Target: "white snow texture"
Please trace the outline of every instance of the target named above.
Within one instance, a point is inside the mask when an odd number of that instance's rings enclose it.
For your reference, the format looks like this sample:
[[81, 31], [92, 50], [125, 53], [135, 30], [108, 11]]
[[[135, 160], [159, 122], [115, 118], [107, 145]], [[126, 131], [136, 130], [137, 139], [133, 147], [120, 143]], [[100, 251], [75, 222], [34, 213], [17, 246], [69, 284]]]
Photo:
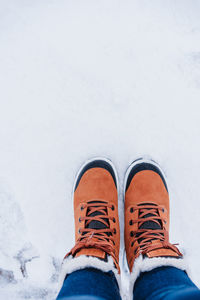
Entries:
[[[54, 299], [58, 289], [58, 278], [63, 257], [74, 244], [74, 230], [71, 194], [76, 173], [85, 160], [98, 156], [110, 158], [118, 170], [120, 186], [122, 190], [124, 174], [128, 166], [135, 158], [148, 155], [156, 160], [162, 167], [167, 177], [171, 202], [171, 215], [170, 238], [172, 243], [178, 242], [186, 255], [190, 269], [191, 278], [199, 287], [200, 269], [199, 255], [200, 243], [199, 237], [200, 227], [200, 193], [199, 189], [200, 175], [200, 22], [199, 14], [200, 4], [199, 0], [100, 0], [35, 0], [10, 0], [6, 1], [0, 0], [0, 205], [1, 209], [0, 218], [0, 299]], [[119, 195], [121, 227], [123, 233], [122, 191]], [[121, 282], [126, 286], [126, 276]], [[123, 237], [121, 243], [123, 249]]]

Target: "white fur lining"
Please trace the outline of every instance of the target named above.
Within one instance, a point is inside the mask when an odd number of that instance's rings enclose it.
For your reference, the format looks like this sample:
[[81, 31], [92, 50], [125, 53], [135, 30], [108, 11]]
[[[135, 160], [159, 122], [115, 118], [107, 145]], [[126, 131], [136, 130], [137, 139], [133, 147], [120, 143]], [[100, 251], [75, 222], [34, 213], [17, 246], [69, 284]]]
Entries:
[[[122, 296], [124, 292], [122, 289], [121, 281], [121, 277], [114, 265], [113, 259], [110, 255], [108, 258], [108, 262], [105, 262], [95, 257], [82, 255], [74, 259], [72, 256], [70, 256], [63, 260], [60, 273], [58, 285], [58, 293], [62, 286], [65, 279], [66, 275], [71, 273], [75, 271], [90, 267], [98, 269], [104, 272], [112, 271], [116, 278], [119, 288], [122, 299], [124, 298]], [[181, 258], [177, 259], [175, 258], [165, 257], [143, 258], [141, 254], [135, 261], [134, 264], [132, 273], [130, 274], [129, 287], [129, 296], [132, 300], [133, 290], [136, 281], [140, 274], [140, 273], [150, 271], [157, 267], [168, 266], [172, 266], [182, 270], [186, 270], [188, 273], [188, 265], [186, 259]]]
[[108, 260], [109, 261], [105, 262], [95, 257], [82, 255], [74, 259], [72, 256], [70, 256], [64, 259], [61, 268], [60, 276], [59, 277], [58, 290], [60, 291], [61, 288], [63, 284], [65, 278], [67, 274], [69, 274], [75, 271], [90, 267], [98, 269], [104, 272], [107, 272], [112, 271], [114, 274], [116, 278], [120, 291], [121, 295], [122, 293], [121, 283], [121, 279], [120, 275], [114, 265], [114, 264], [113, 260], [111, 256], [108, 256]]
[[133, 270], [130, 275], [130, 277], [129, 294], [133, 295], [133, 291], [134, 285], [137, 279], [142, 272], [150, 271], [158, 267], [167, 266], [172, 266], [182, 270], [187, 270], [187, 263], [185, 258], [176, 258], [164, 257], [144, 258], [143, 258], [141, 254], [135, 261], [134, 263]]

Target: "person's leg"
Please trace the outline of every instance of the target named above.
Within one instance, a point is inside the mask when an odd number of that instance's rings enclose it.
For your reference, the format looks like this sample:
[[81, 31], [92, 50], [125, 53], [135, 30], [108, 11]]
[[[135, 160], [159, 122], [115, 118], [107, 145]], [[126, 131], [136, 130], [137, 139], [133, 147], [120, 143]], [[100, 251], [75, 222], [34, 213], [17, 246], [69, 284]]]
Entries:
[[63, 284], [63, 286], [58, 296], [57, 300], [61, 300], [68, 299], [67, 297], [75, 297], [75, 296], [79, 298], [80, 296], [89, 299], [89, 297], [100, 299], [112, 300], [114, 299], [119, 300], [121, 299], [117, 282], [115, 276], [112, 271], [104, 273], [100, 270], [92, 268], [87, 268], [80, 270], [76, 271], [67, 276]]
[[119, 257], [120, 239], [120, 233], [118, 213], [118, 183], [117, 174], [113, 165], [108, 159], [94, 159], [84, 164], [77, 176], [74, 187], [74, 210], [75, 232], [75, 245], [65, 257], [62, 266], [60, 276], [60, 286], [63, 285], [59, 294], [58, 299], [64, 299], [68, 297], [84, 297], [90, 295], [93, 297], [100, 297], [104, 299], [120, 299], [119, 287], [120, 277]]
[[167, 300], [185, 300], [200, 299], [200, 290], [197, 288], [184, 271], [174, 267], [162, 267], [156, 268], [148, 272], [142, 272], [135, 282], [133, 294], [134, 296], [134, 300], [162, 300], [160, 299]]

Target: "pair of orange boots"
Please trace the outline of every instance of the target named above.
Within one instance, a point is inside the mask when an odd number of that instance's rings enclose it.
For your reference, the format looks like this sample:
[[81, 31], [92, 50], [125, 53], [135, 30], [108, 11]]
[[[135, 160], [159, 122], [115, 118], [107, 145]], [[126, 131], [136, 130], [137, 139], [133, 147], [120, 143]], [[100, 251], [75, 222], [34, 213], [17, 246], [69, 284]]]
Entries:
[[[62, 269], [62, 281], [66, 275], [76, 270], [88, 267], [93, 267], [101, 270], [105, 272], [112, 270], [115, 274], [119, 285], [120, 279], [119, 253], [120, 247], [120, 230], [118, 212], [118, 202], [119, 190], [117, 173], [113, 165], [108, 159], [94, 159], [86, 163], [81, 169], [78, 174], [75, 182], [74, 191], [75, 246], [72, 249], [65, 257]], [[132, 163], [126, 172], [124, 186], [124, 236], [126, 256], [128, 265], [131, 275], [131, 287], [141, 272], [148, 271], [154, 268], [165, 265], [175, 266], [181, 268], [182, 255], [176, 246], [169, 243], [169, 197], [168, 190], [164, 175], [158, 164], [151, 160], [139, 159]]]

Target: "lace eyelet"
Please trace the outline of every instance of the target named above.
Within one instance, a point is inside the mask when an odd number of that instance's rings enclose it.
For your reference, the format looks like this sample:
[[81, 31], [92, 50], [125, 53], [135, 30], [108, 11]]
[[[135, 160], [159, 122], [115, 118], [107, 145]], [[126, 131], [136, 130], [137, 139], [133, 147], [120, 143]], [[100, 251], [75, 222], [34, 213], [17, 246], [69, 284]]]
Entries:
[[83, 204], [80, 209], [83, 210], [84, 208]]
[[133, 247], [134, 243], [133, 241], [131, 244], [131, 247]]
[[81, 229], [79, 227], [78, 233], [81, 234]]
[[134, 211], [134, 210], [131, 206], [130, 211], [132, 214]]
[[131, 219], [129, 222], [129, 225], [133, 225], [133, 221]]
[[116, 223], [115, 217], [114, 219], [113, 217], [113, 222]]
[[111, 208], [114, 212], [114, 210], [115, 208], [113, 204]]
[[114, 227], [113, 232], [115, 235], [116, 233], [116, 229]]
[[163, 214], [165, 211], [165, 209], [163, 207], [162, 210]]
[[132, 237], [133, 237], [134, 234], [132, 230], [130, 233], [131, 238]]
[[137, 253], [137, 249], [134, 250], [134, 255], [138, 254]]
[[82, 221], [81, 217], [80, 219], [79, 217], [79, 223], [83, 222]]

